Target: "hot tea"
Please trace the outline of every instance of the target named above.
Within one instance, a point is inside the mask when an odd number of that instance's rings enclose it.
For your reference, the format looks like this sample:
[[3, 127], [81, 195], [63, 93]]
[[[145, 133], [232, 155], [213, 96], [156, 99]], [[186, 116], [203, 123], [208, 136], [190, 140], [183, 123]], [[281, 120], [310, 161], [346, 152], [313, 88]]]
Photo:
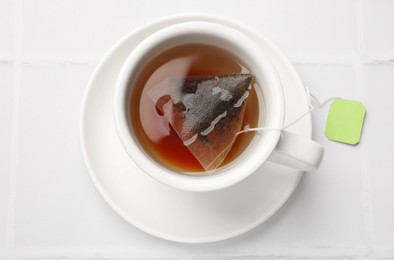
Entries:
[[[250, 75], [250, 71], [237, 60], [235, 56], [222, 49], [208, 45], [196, 44], [189, 44], [175, 47], [159, 54], [142, 67], [135, 82], [130, 101], [130, 118], [134, 132], [140, 144], [149, 155], [158, 162], [167, 167], [184, 173], [193, 174], [207, 170], [196, 158], [176, 131], [163, 112], [149, 94], [153, 90], [168, 79], [191, 78], [223, 78], [227, 75]], [[254, 87], [255, 82], [251, 81], [245, 106], [242, 112], [242, 127], [247, 126], [253, 127], [257, 126], [259, 115], [258, 99]], [[250, 133], [237, 136], [221, 165], [227, 164], [239, 156], [249, 144], [253, 137], [254, 133]]]

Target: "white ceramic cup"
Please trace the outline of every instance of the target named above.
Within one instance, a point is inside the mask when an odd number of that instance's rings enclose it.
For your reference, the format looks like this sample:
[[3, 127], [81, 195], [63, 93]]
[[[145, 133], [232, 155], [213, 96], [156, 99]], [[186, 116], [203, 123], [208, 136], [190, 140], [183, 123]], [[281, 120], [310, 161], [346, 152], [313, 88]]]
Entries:
[[227, 26], [210, 22], [195, 21], [171, 25], [157, 31], [138, 44], [136, 48], [129, 55], [123, 65], [119, 74], [114, 96], [114, 116], [117, 133], [122, 144], [132, 160], [147, 174], [159, 181], [175, 188], [190, 191], [210, 191], [225, 188], [239, 182], [256, 171], [260, 166], [268, 160], [290, 167], [307, 171], [316, 169], [321, 162], [324, 150], [321, 145], [311, 140], [283, 130], [262, 131], [257, 134], [242, 154], [230, 163], [217, 169], [213, 175], [209, 175], [202, 173], [198, 176], [179, 173], [167, 168], [153, 159], [149, 155], [139, 143], [133, 131], [129, 117], [129, 106], [131, 90], [141, 67], [157, 54], [175, 46], [193, 43], [208, 44], [224, 49], [237, 57], [252, 72], [259, 87], [256, 91], [258, 95], [260, 110], [259, 127], [282, 129], [285, 116], [285, 101], [281, 83], [275, 70], [262, 50], [257, 44], [241, 32]]

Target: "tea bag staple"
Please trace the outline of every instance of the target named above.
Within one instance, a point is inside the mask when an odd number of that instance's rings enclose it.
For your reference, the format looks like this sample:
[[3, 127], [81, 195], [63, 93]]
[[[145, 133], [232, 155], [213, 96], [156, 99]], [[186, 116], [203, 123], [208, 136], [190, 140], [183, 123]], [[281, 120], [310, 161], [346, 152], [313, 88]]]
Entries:
[[213, 171], [222, 163], [230, 150], [236, 138], [236, 133], [240, 131], [242, 126], [245, 110], [245, 104], [251, 88], [251, 84], [253, 77], [251, 74], [229, 74], [231, 75], [211, 76], [196, 76], [173, 78], [168, 78], [157, 85], [148, 91], [148, 95], [156, 105], [158, 109], [168, 121], [184, 144], [191, 152], [204, 168], [207, 171]]

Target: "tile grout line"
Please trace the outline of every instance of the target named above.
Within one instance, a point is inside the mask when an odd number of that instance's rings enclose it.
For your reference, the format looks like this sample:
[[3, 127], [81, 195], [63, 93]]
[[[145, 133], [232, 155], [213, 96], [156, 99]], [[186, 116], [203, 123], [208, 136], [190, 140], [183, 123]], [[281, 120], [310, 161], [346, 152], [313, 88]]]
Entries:
[[[360, 177], [361, 192], [360, 197], [363, 209], [364, 219], [364, 229], [366, 233], [366, 242], [368, 249], [369, 253], [369, 257], [374, 257], [373, 243], [375, 240], [374, 227], [374, 223], [372, 209], [371, 193], [372, 191], [370, 181], [371, 181], [369, 173], [365, 169], [363, 161], [364, 156], [362, 142], [359, 146], [359, 155]], [[357, 0], [356, 3], [357, 35], [359, 59], [355, 67], [356, 89], [356, 98], [364, 102], [365, 100], [365, 86], [363, 79], [364, 65], [373, 63], [375, 61], [368, 60], [365, 55], [366, 51], [365, 44], [364, 25], [363, 21], [364, 11], [364, 0]], [[389, 60], [381, 62], [391, 62]]]
[[[349, 259], [366, 259], [367, 257], [366, 253], [363, 248], [355, 247], [338, 247], [314, 246], [305, 248], [301, 246], [299, 247], [279, 247], [269, 248], [260, 252], [249, 253], [245, 252], [232, 253], [221, 255], [222, 254], [209, 253], [204, 256], [208, 259], [213, 259], [217, 258], [229, 259], [233, 258], [238, 259], [246, 259], [250, 257], [276, 259], [323, 259], [332, 260], [340, 258]], [[30, 259], [61, 259], [65, 258], [69, 260], [76, 259], [135, 259], [162, 259], [163, 256], [155, 254], [147, 255], [143, 252], [136, 253], [132, 251], [126, 251], [120, 252], [119, 247], [116, 247], [101, 251], [91, 248], [66, 248], [49, 248], [44, 249], [40, 248], [28, 249], [22, 249], [15, 253], [15, 258]], [[171, 259], [174, 258], [183, 258], [187, 256], [185, 254], [166, 254], [165, 256]]]
[[[13, 59], [4, 59], [0, 58], [0, 64], [13, 64], [18, 63], [24, 66], [34, 66], [38, 67], [57, 66], [96, 66], [100, 61], [100, 59], [76, 59], [68, 57], [64, 58], [57, 57], [51, 58], [42, 59], [26, 58], [19, 57], [19, 60]], [[364, 65], [387, 64], [394, 64], [394, 57], [385, 59], [363, 57], [355, 62], [336, 60], [308, 60], [294, 59], [290, 61], [294, 65], [310, 65], [323, 66], [338, 65], [351, 66]]]
[[14, 40], [14, 54], [15, 60], [13, 66], [13, 93], [12, 118], [13, 118], [11, 126], [12, 131], [11, 140], [11, 156], [10, 163], [11, 165], [9, 179], [9, 188], [8, 209], [6, 237], [6, 246], [8, 258], [12, 258], [15, 246], [15, 215], [16, 193], [16, 175], [18, 156], [18, 144], [19, 122], [20, 81], [21, 69], [19, 60], [22, 40], [22, 24], [20, 12], [20, 1], [16, 0], [14, 8], [14, 33], [15, 31]]

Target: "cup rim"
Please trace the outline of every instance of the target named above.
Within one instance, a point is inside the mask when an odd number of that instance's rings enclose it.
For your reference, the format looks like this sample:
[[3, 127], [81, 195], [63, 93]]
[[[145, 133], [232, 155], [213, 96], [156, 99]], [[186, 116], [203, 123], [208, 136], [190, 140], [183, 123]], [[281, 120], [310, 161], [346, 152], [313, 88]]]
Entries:
[[[257, 45], [248, 37], [239, 31], [224, 25], [213, 22], [193, 21], [189, 21], [168, 26], [155, 32], [139, 43], [126, 59], [120, 71], [116, 84], [114, 96], [114, 118], [117, 134], [124, 148], [127, 152], [132, 160], [148, 175], [161, 182], [168, 185], [182, 190], [195, 191], [210, 191], [225, 188], [234, 184], [245, 178], [257, 170], [268, 158], [270, 154], [274, 149], [280, 137], [280, 131], [271, 131], [264, 133], [265, 142], [260, 136], [254, 145], [253, 152], [243, 161], [237, 165], [232, 164], [230, 172], [200, 176], [193, 176], [177, 173], [157, 163], [144, 152], [138, 143], [131, 135], [128, 117], [126, 110], [129, 101], [128, 92], [130, 77], [137, 73], [137, 66], [142, 59], [148, 55], [150, 50], [159, 45], [166, 40], [172, 40], [193, 35], [203, 35], [216, 38], [233, 44], [250, 55], [258, 55], [258, 59], [254, 59], [258, 66], [257, 71], [260, 76], [264, 75], [265, 88], [269, 88], [275, 98], [274, 107], [270, 108], [276, 111], [277, 116], [268, 123], [270, 128], [282, 128], [284, 119], [284, 95], [280, 81], [272, 64], [270, 64], [269, 59]], [[256, 74], [256, 68], [252, 72]], [[226, 170], [226, 166], [222, 169]]]

